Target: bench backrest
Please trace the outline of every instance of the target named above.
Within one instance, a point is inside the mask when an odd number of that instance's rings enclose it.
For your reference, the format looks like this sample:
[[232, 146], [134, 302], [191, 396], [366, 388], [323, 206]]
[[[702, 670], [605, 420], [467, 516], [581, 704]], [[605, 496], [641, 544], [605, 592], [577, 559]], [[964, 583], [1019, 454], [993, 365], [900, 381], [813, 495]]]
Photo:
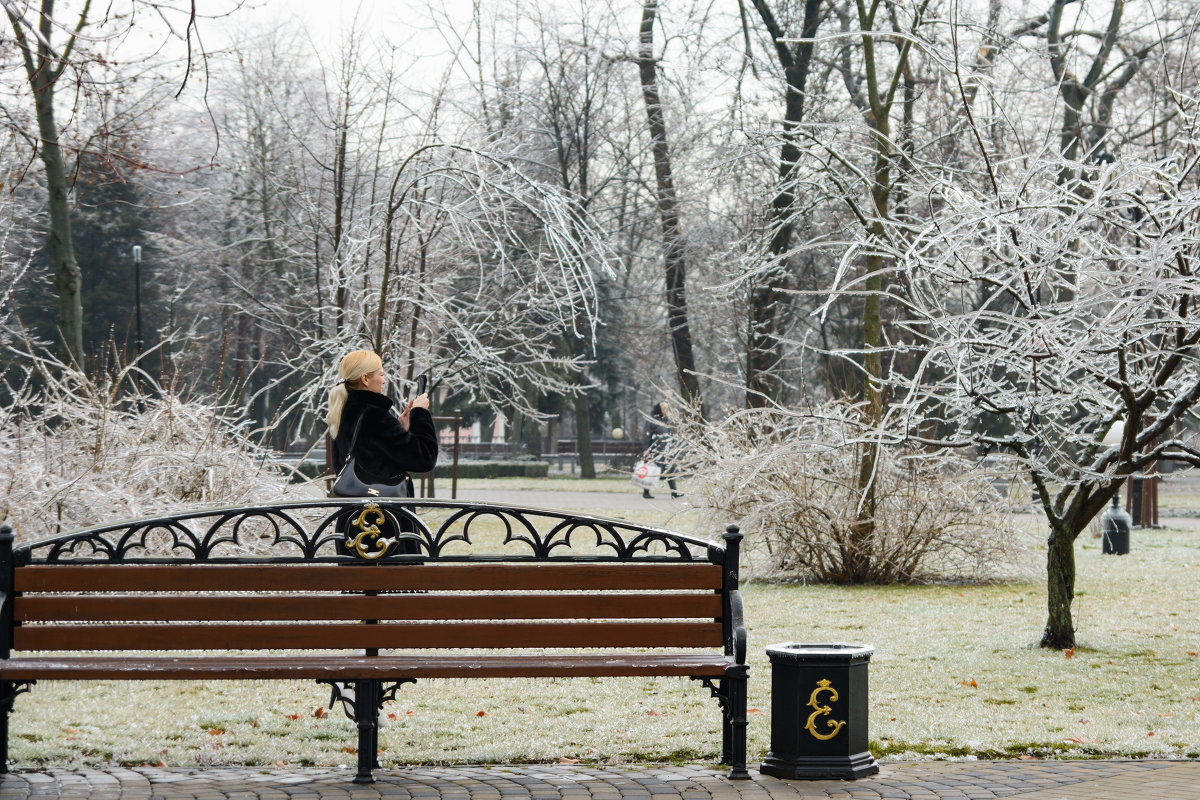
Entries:
[[720, 567], [704, 564], [489, 564], [343, 565], [296, 564], [258, 565], [34, 565], [15, 568], [13, 649], [41, 651], [90, 650], [437, 648], [722, 647]]
[[[736, 592], [736, 561], [725, 547], [669, 533], [668, 556], [639, 545], [615, 557], [594, 551], [580, 556], [568, 546], [546, 546], [550, 539], [524, 531], [534, 556], [518, 557], [449, 552], [436, 546], [447, 531], [422, 528], [411, 536], [424, 544], [415, 556], [364, 556], [333, 547], [347, 536], [301, 538], [302, 560], [289, 554], [221, 562], [206, 551], [206, 559], [96, 559], [121, 551], [89, 543], [88, 558], [61, 557], [78, 552], [78, 543], [103, 532], [105, 541], [127, 541], [128, 531], [161, 529], [161, 522], [136, 521], [33, 545], [6, 555], [0, 536], [0, 590], [6, 594], [0, 626], [0, 650], [39, 651], [138, 650], [295, 650], [479, 648], [731, 648], [731, 591]], [[663, 537], [666, 533], [604, 520], [605, 525], [627, 526], [639, 536]], [[399, 501], [406, 512], [432, 501]], [[245, 509], [226, 513], [230, 520], [252, 515]], [[628, 546], [631, 534], [622, 533], [622, 543]]]

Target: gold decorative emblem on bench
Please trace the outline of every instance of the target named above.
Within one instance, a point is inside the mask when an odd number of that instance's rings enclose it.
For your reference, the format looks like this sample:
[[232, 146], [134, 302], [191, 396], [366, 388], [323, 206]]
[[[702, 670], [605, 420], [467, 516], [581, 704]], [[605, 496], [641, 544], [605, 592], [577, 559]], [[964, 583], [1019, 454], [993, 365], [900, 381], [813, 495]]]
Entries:
[[816, 719], [820, 716], [827, 716], [831, 714], [832, 708], [826, 705], [822, 705], [818, 699], [818, 695], [823, 692], [830, 692], [829, 701], [833, 702], [838, 700], [839, 695], [836, 689], [832, 688], [830, 679], [823, 679], [818, 682], [817, 688], [813, 690], [807, 705], [815, 710], [809, 716], [805, 727], [815, 739], [825, 741], [834, 738], [846, 723], [845, 721], [826, 720], [826, 726], [833, 729], [829, 732], [824, 734], [818, 732], [816, 728]]
[[396, 538], [388, 537], [381, 538], [381, 532], [378, 526], [385, 522], [385, 516], [379, 506], [373, 503], [368, 503], [352, 522], [351, 526], [359, 531], [356, 535], [352, 530], [347, 533], [345, 544], [347, 548], [353, 550], [362, 558], [372, 560], [382, 557], [396, 541]]

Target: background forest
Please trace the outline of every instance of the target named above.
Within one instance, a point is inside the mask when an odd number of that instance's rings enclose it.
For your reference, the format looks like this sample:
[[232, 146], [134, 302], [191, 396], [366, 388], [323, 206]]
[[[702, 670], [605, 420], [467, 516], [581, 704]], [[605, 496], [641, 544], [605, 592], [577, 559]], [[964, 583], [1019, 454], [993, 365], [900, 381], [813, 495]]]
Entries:
[[[636, 433], [651, 402], [671, 395], [688, 434], [680, 459], [709, 480], [711, 507], [739, 513], [751, 531], [806, 530], [817, 546], [789, 547], [781, 565], [847, 581], [913, 580], [922, 570], [895, 556], [895, 538], [935, 543], [982, 491], [971, 471], [982, 460], [1024, 474], [1049, 527], [1050, 610], [1044, 645], [1070, 647], [1074, 540], [1129, 476], [1162, 459], [1197, 462], [1189, 416], [1200, 394], [1196, 318], [1198, 223], [1195, 38], [1200, 8], [1193, 0], [979, 0], [778, 0], [429, 3], [365, 11], [335, 35], [294, 22], [262, 22], [254, 8], [131, 0], [110, 4], [4, 1], [10, 32], [0, 39], [3, 121], [0, 162], [6, 453], [18, 453], [21, 426], [65, 398], [89, 398], [114, 411], [134, 392], [171, 424], [176, 403], [204, 402], [240, 440], [277, 450], [323, 437], [322, 406], [339, 355], [358, 345], [380, 350], [398, 383], [428, 370], [444, 411], [491, 423], [499, 414], [528, 454], [564, 432], [577, 437], [587, 475], [591, 439], [620, 426]], [[948, 500], [951, 521], [900, 519], [916, 497]], [[953, 561], [961, 539], [931, 550]], [[214, 499], [201, 478], [189, 499]]]

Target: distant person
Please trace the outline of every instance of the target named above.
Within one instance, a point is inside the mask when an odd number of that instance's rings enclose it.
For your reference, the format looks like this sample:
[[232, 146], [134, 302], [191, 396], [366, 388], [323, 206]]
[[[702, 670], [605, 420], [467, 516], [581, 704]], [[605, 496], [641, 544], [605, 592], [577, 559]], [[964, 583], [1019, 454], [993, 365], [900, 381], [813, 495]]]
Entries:
[[[380, 357], [372, 351], [356, 350], [344, 356], [339, 365], [339, 381], [330, 392], [327, 419], [332, 440], [331, 456], [334, 475], [341, 473], [349, 456], [353, 455], [355, 473], [364, 483], [397, 485], [403, 483], [406, 487], [405, 496], [413, 497], [413, 485], [409, 472], [428, 472], [435, 467], [438, 455], [438, 436], [430, 410], [430, 397], [423, 393], [411, 399], [399, 416], [394, 413], [392, 399], [385, 394], [386, 374]], [[415, 547], [400, 548], [400, 552], [417, 552]], [[386, 536], [394, 533], [380, 528]]]
[[[643, 437], [644, 459], [655, 463], [666, 478], [673, 498], [683, 497], [682, 493], [678, 491], [676, 481], [673, 475], [674, 467], [668, 464], [667, 459], [674, 436], [674, 428], [668, 419], [668, 404], [664, 401], [655, 404], [651, 409], [650, 418], [647, 422]], [[642, 496], [646, 499], [654, 499], [648, 488], [644, 488]]]

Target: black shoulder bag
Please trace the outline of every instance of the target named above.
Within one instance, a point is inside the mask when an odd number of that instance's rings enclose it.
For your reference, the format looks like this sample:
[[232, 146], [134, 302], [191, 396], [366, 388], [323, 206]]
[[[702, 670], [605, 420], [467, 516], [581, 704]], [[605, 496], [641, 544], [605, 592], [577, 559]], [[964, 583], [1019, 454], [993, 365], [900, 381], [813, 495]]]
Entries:
[[334, 482], [332, 489], [332, 495], [342, 497], [390, 497], [401, 498], [410, 496], [407, 477], [402, 478], [398, 484], [366, 483], [357, 476], [354, 467], [354, 448], [364, 416], [360, 415], [348, 451], [346, 463]]

